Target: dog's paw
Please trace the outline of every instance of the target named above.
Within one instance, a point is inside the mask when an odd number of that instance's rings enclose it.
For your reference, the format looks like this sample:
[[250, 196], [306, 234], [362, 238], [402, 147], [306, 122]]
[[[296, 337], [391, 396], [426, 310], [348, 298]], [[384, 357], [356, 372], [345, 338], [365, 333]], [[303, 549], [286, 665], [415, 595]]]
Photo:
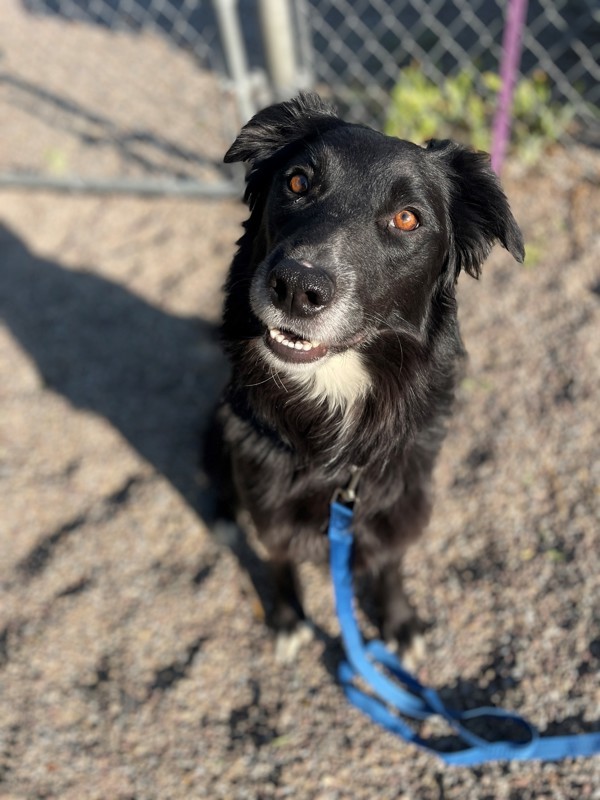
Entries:
[[298, 653], [302, 647], [313, 639], [314, 633], [312, 628], [307, 621], [301, 621], [291, 629], [279, 630], [276, 635], [275, 646], [275, 659], [278, 664], [289, 664], [295, 661]]
[[396, 638], [386, 643], [389, 649], [396, 653], [405, 669], [410, 672], [416, 672], [424, 663], [426, 659], [427, 650], [424, 636], [420, 633], [415, 633], [407, 644], [401, 645]]
[[392, 632], [386, 630], [384, 636], [386, 644], [391, 651], [396, 653], [406, 669], [413, 672], [422, 666], [426, 658], [426, 642], [423, 634], [427, 626], [422, 620], [415, 616], [404, 622]]

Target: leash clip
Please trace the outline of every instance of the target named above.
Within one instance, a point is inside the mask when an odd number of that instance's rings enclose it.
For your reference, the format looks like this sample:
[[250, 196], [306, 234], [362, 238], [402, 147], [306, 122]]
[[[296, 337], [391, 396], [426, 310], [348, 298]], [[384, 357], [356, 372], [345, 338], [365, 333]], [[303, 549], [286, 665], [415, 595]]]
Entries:
[[344, 505], [351, 507], [358, 501], [357, 489], [362, 473], [362, 468], [351, 464], [350, 469], [350, 478], [345, 486], [336, 487], [333, 493], [331, 502], [338, 502]]

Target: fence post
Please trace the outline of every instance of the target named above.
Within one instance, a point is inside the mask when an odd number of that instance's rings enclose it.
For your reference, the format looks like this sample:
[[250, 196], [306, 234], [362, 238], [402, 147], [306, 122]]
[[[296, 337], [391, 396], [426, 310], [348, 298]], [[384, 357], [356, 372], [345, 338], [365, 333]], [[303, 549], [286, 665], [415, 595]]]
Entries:
[[235, 87], [239, 111], [242, 123], [249, 120], [256, 111], [252, 96], [250, 77], [245, 48], [237, 14], [237, 0], [213, 0], [213, 4], [218, 21], [227, 66]]
[[299, 87], [299, 76], [297, 44], [289, 0], [259, 0], [259, 12], [269, 74], [275, 95], [279, 99], [284, 99], [295, 93]]

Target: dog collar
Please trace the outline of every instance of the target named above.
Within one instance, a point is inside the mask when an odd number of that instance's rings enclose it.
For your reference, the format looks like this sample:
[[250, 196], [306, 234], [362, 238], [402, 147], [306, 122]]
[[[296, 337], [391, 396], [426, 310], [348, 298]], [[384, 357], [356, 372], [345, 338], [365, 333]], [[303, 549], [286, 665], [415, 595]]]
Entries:
[[333, 494], [331, 503], [335, 502], [340, 503], [351, 508], [358, 502], [358, 496], [357, 494], [358, 486], [364, 468], [354, 465], [350, 465], [350, 475], [349, 479], [345, 485], [336, 487]]

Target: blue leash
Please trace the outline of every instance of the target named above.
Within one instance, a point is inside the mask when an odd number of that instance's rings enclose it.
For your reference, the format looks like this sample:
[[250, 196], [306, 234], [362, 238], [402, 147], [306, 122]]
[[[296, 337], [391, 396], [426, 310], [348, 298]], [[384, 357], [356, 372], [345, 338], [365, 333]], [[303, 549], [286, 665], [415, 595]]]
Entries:
[[[555, 761], [567, 757], [590, 756], [600, 753], [600, 732], [589, 734], [541, 737], [535, 727], [519, 715], [495, 707], [484, 707], [464, 712], [447, 709], [436, 691], [426, 687], [402, 667], [400, 661], [378, 640], [364, 643], [354, 615], [351, 565], [353, 544], [352, 527], [353, 510], [335, 499], [331, 504], [331, 511], [328, 536], [330, 543], [330, 565], [334, 587], [336, 607], [347, 659], [339, 665], [338, 676], [348, 700], [383, 727], [408, 741], [438, 755], [446, 764], [468, 766], [502, 760], [532, 760]], [[453, 752], [444, 752], [416, 733], [400, 715], [421, 721], [435, 715], [444, 719], [464, 744], [464, 748]], [[512, 723], [523, 731], [525, 740], [521, 742], [504, 740], [488, 741], [470, 731], [465, 723], [482, 718], [495, 718]], [[363, 691], [354, 684], [355, 677], [361, 677], [370, 688], [372, 695]]]

